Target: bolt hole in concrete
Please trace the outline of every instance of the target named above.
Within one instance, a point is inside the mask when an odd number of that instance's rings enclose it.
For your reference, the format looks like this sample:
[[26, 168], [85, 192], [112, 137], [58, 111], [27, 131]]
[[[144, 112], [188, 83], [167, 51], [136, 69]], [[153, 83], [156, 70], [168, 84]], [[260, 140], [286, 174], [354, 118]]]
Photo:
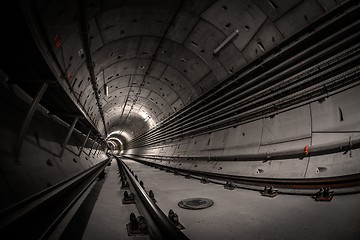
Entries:
[[178, 204], [178, 206], [185, 209], [194, 210], [204, 209], [210, 207], [214, 204], [213, 200], [205, 198], [188, 198], [190, 199], [185, 199], [180, 201]]

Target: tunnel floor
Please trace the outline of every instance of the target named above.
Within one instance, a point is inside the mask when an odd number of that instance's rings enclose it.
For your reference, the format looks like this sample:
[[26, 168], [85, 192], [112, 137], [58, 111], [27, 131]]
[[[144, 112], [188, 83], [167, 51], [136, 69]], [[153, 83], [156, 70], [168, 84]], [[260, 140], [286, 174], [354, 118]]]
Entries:
[[98, 181], [104, 181], [99, 195], [88, 220], [87, 226], [83, 232], [82, 239], [104, 239], [108, 240], [117, 239], [149, 239], [149, 237], [139, 236], [128, 236], [127, 233], [126, 225], [129, 221], [130, 213], [134, 212], [138, 217], [139, 213], [135, 204], [131, 204], [127, 205], [123, 205], [122, 202], [123, 195], [125, 190], [120, 190], [121, 183], [119, 180], [118, 171], [118, 167], [115, 161], [112, 161], [112, 164], [106, 168], [106, 178]]
[[[129, 160], [123, 161], [131, 168], [138, 177], [139, 181], [142, 180], [146, 191], [153, 190], [157, 204], [167, 216], [170, 209], [178, 214], [180, 223], [186, 228], [182, 230], [190, 239], [289, 239], [358, 239], [360, 232], [359, 224], [360, 220], [359, 204], [360, 200], [360, 194], [353, 195], [335, 196], [331, 202], [316, 202], [308, 196], [280, 195], [273, 198], [262, 197], [259, 192], [241, 189], [227, 190], [221, 185], [210, 183], [204, 184], [195, 179], [188, 179], [183, 176], [163, 171]], [[139, 212], [136, 205], [122, 205], [124, 190], [120, 189], [121, 184], [119, 180], [117, 163], [113, 161], [111, 165], [106, 168], [107, 175], [103, 183], [85, 229], [82, 234], [82, 239], [151, 239], [146, 236], [127, 236], [126, 225], [129, 221], [129, 216], [132, 211], [138, 216]], [[205, 209], [193, 210], [183, 209], [178, 206], [179, 201], [189, 198], [209, 198], [215, 202], [212, 206]]]
[[[274, 198], [262, 197], [259, 192], [240, 189], [226, 190], [222, 185], [212, 184], [204, 184], [195, 179], [187, 179], [182, 176], [160, 170], [129, 160], [123, 160], [138, 176], [139, 180], [143, 180], [146, 191], [153, 190], [158, 206], [167, 214], [171, 208], [178, 214], [180, 222], [185, 228], [183, 232], [191, 239], [301, 239], [358, 239], [359, 233], [360, 211], [358, 203], [360, 202], [360, 194], [344, 196], [335, 196], [331, 202], [316, 202], [308, 196], [279, 195]], [[214, 200], [213, 206], [199, 210], [189, 210], [180, 208], [177, 203], [183, 199], [196, 197], [207, 198]]]

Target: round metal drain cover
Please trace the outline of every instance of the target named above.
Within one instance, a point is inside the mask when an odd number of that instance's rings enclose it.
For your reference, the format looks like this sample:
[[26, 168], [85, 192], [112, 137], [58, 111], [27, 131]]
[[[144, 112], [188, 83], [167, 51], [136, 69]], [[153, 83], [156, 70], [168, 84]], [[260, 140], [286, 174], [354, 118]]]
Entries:
[[213, 205], [214, 203], [211, 199], [203, 198], [188, 198], [190, 199], [185, 199], [179, 202], [178, 205], [179, 207], [187, 209], [195, 210], [207, 208]]

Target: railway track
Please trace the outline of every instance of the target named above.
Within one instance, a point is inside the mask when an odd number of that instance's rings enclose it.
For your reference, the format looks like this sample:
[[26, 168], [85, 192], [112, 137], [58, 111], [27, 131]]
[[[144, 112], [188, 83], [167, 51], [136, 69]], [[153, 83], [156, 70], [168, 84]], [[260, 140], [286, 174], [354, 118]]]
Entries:
[[[226, 186], [227, 182], [232, 182], [235, 188], [241, 188], [259, 191], [263, 190], [264, 186], [274, 186], [280, 194], [288, 194], [311, 195], [315, 194], [320, 187], [330, 187], [334, 190], [336, 195], [360, 192], [359, 184], [360, 180], [360, 176], [356, 175], [329, 179], [267, 179], [225, 175], [176, 168], [162, 165], [154, 160], [148, 160], [131, 157], [116, 157], [114, 156], [77, 175], [43, 191], [5, 209], [0, 212], [0, 233], [3, 239], [50, 239], [54, 231], [70, 210], [74, 210], [74, 205], [78, 202], [80, 198], [84, 198], [85, 193], [91, 189], [97, 179], [103, 178], [106, 166], [110, 165], [111, 160], [116, 160], [118, 166], [119, 182], [127, 182], [127, 190], [121, 191], [122, 195], [126, 191], [133, 196], [139, 215], [131, 217], [136, 220], [136, 230], [132, 229], [132, 221], [130, 215], [127, 223], [122, 224], [127, 227], [129, 237], [133, 237], [134, 234], [146, 239], [189, 239], [159, 207], [148, 189], [144, 188], [144, 183], [139, 179], [135, 172], [126, 165], [122, 159], [130, 159], [177, 175], [209, 182]], [[136, 232], [138, 229], [145, 230]]]
[[[273, 233], [262, 233], [260, 238], [269, 239], [278, 239], [280, 235], [287, 239], [292, 239], [292, 230], [306, 226], [314, 229], [315, 233], [319, 227], [324, 226], [325, 221], [337, 221], [338, 217], [334, 218], [334, 211], [339, 207], [340, 211], [347, 209], [352, 212], [359, 198], [358, 194], [339, 196], [327, 201], [314, 199], [313, 196], [301, 195], [278, 194], [273, 196], [267, 196], [260, 191], [250, 191], [239, 188], [231, 189], [225, 187], [224, 181], [211, 179], [211, 183], [202, 182], [200, 176], [193, 175], [189, 178], [185, 173], [180, 171], [175, 174], [167, 169], [160, 166], [151, 167], [132, 160], [121, 157], [124, 163], [129, 166], [137, 177], [145, 182], [145, 188], [154, 190], [158, 205], [165, 213], [171, 208], [178, 212], [181, 220], [185, 227], [184, 232], [190, 239], [257, 239], [262, 228], [258, 226], [254, 220], [271, 222], [269, 228]], [[199, 206], [201, 199], [213, 200], [213, 205], [202, 210], [187, 208], [180, 203], [187, 201], [191, 202], [188, 206]], [[286, 220], [291, 216], [299, 216], [305, 213], [307, 219], [323, 219], [322, 221], [306, 222], [302, 223], [298, 222], [294, 224]], [[337, 212], [336, 216], [349, 216], [343, 212]], [[334, 234], [327, 232], [327, 237], [331, 238]], [[310, 233], [308, 238], [313, 239], [314, 233]], [[339, 223], [344, 221], [351, 222], [349, 217], [347, 220], [339, 220]], [[351, 207], [349, 199], [355, 199]], [[278, 226], [279, 222], [284, 222], [276, 229], [272, 228]], [[342, 227], [339, 231], [345, 232]], [[350, 232], [357, 231], [353, 228]], [[252, 232], [248, 228], [254, 228]]]
[[349, 175], [347, 176], [324, 178], [300, 179], [261, 178], [255, 177], [239, 176], [201, 171], [182, 169], [164, 165], [169, 160], [159, 159], [149, 159], [137, 157], [123, 156], [125, 159], [129, 159], [153, 167], [190, 178], [194, 178], [202, 181], [206, 181], [223, 185], [230, 182], [234, 184], [234, 187], [258, 191], [262, 191], [265, 186], [272, 186], [278, 189], [278, 192], [284, 194], [309, 195], [313, 195], [321, 188], [329, 188], [334, 189], [336, 195], [360, 193], [360, 174]]
[[[170, 220], [160, 209], [149, 196], [131, 172], [122, 161], [118, 158], [110, 158], [81, 173], [43, 191], [28, 198], [5, 209], [0, 212], [0, 233], [1, 239], [53, 239], [55, 235], [57, 239], [66, 239], [69, 235], [68, 233], [64, 234], [67, 227], [72, 224], [72, 220], [65, 220], [66, 224], [65, 230], [60, 231], [60, 235], [54, 234], [59, 226], [70, 211], [75, 212], [72, 218], [75, 216], [80, 207], [75, 206], [78, 202], [82, 205], [81, 200], [85, 199], [87, 195], [95, 185], [96, 180], [104, 179], [106, 175], [105, 168], [110, 165], [112, 159], [116, 159], [118, 166], [119, 174], [129, 182], [129, 191], [134, 194], [135, 202], [144, 224], [144, 221], [148, 228], [147, 234], [139, 234], [147, 239], [188, 239]], [[82, 236], [83, 232], [75, 234], [70, 233], [71, 236], [76, 238]], [[78, 232], [79, 227], [75, 226]]]
[[135, 202], [140, 213], [146, 219], [149, 229], [149, 234], [152, 239], [190, 239], [178, 229], [162, 211], [151, 198], [147, 192], [144, 189], [142, 185], [142, 181], [139, 181], [134, 173], [121, 159], [116, 157], [118, 165], [120, 175], [125, 174], [126, 177], [122, 179], [126, 179], [129, 184], [129, 188], [132, 194], [133, 193], [135, 198]]

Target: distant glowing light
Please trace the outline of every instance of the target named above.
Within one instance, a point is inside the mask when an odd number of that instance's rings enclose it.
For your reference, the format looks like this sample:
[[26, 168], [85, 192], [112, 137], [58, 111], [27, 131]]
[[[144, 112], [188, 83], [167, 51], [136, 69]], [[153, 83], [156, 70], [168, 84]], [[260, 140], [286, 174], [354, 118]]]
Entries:
[[108, 137], [107, 141], [112, 142], [117, 142], [121, 144], [119, 145], [123, 145], [122, 141], [120, 139], [113, 137], [109, 138]]
[[110, 133], [109, 136], [109, 137], [116, 134], [120, 134], [120, 131], [114, 131]]

